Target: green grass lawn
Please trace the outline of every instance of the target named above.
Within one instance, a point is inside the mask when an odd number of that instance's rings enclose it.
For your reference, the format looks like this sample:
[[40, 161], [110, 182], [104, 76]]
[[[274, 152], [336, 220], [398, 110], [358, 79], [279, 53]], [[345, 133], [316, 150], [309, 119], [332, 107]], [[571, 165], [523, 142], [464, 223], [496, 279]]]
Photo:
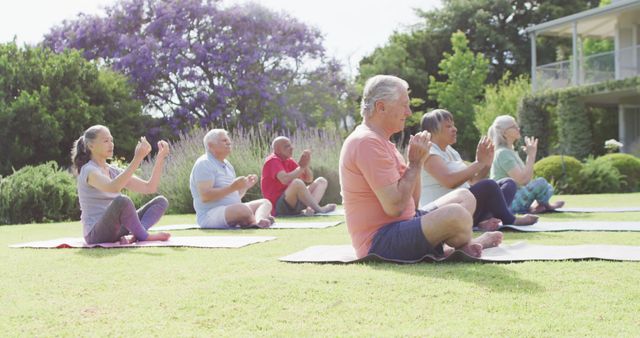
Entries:
[[[174, 231], [173, 235], [277, 236], [277, 240], [236, 249], [161, 248], [117, 249], [10, 249], [7, 245], [29, 241], [81, 236], [81, 225], [77, 222], [66, 223], [0, 226], [0, 332], [5, 336], [247, 336], [264, 335], [297, 336], [637, 336], [640, 331], [640, 263], [595, 261], [531, 262], [508, 264], [480, 264], [458, 263], [400, 265], [385, 263], [342, 265], [294, 264], [278, 262], [278, 258], [313, 245], [350, 243], [345, 225], [317, 230]], [[507, 243], [524, 240], [532, 243], [562, 245], [597, 243], [639, 245], [640, 233], [569, 232], [555, 233], [508, 233], [504, 235]], [[572, 206], [593, 206], [640, 205], [640, 193], [618, 195], [560, 196]], [[640, 220], [640, 213], [613, 214], [556, 214], [543, 216], [542, 220]], [[195, 222], [193, 214], [164, 217], [160, 224]], [[337, 220], [341, 217], [313, 218], [313, 220]]]

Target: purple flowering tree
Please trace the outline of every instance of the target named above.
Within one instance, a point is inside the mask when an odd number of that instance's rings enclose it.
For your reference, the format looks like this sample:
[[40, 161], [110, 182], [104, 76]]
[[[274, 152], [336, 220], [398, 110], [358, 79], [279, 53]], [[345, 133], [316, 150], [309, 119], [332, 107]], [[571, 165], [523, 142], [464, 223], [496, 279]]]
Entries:
[[146, 111], [153, 114], [161, 114], [169, 120], [175, 131], [184, 131], [195, 125], [236, 126], [254, 126], [261, 123], [274, 128], [297, 126], [315, 126], [327, 119], [341, 120], [350, 112], [346, 105], [348, 86], [337, 63], [325, 55], [320, 32], [283, 13], [277, 13], [255, 4], [223, 7], [218, 0], [123, 0], [106, 9], [106, 16], [79, 15], [74, 21], [65, 21], [59, 26], [53, 28], [43, 43], [58, 53], [69, 48], [82, 49], [85, 58], [103, 63], [129, 76], [135, 88], [135, 95], [146, 103]]

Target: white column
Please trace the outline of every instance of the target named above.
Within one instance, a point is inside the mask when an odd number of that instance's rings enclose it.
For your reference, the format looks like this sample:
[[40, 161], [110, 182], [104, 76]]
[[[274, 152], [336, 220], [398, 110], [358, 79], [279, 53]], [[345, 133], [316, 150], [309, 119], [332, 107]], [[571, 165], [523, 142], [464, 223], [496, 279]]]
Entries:
[[635, 76], [640, 75], [640, 57], [638, 49], [640, 48], [638, 45], [639, 43], [638, 38], [638, 34], [640, 30], [640, 25], [635, 23], [632, 27], [632, 57], [633, 63], [632, 63], [635, 67]]
[[531, 41], [531, 78], [532, 92], [536, 93], [537, 87], [537, 72], [536, 70], [537, 66], [537, 62], [536, 39], [536, 34], [535, 32], [531, 32], [529, 36]]
[[614, 39], [614, 61], [615, 75], [615, 79], [617, 80], [621, 79], [620, 65], [621, 61], [620, 48], [621, 50], [620, 35], [620, 27], [618, 23], [615, 24]]
[[572, 46], [573, 51], [572, 68], [572, 85], [577, 87], [578, 83], [578, 46], [577, 25], [577, 21], [573, 22]]
[[628, 146], [626, 141], [626, 137], [624, 125], [625, 125], [624, 120], [624, 106], [622, 105], [618, 105], [618, 120], [619, 128], [618, 126], [619, 132], [619, 139], [618, 139], [623, 145], [621, 152], [625, 152]]

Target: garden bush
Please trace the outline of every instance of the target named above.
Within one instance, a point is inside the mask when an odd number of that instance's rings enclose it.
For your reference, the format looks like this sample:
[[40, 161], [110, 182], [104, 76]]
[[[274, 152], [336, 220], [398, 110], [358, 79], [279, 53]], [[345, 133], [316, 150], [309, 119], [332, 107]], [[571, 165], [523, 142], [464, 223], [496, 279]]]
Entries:
[[55, 162], [51, 161], [37, 166], [26, 166], [0, 181], [0, 224], [38, 223], [70, 220], [78, 219], [80, 214], [75, 179], [69, 172], [61, 170]]
[[578, 180], [580, 177], [580, 171], [583, 167], [582, 163], [575, 158], [570, 156], [553, 155], [542, 159], [534, 164], [534, 176], [539, 177], [543, 177], [554, 186], [556, 193], [574, 193], [579, 185]]
[[622, 191], [627, 192], [634, 192], [639, 190], [640, 186], [640, 159], [632, 155], [620, 153], [614, 153], [601, 156], [596, 159], [597, 162], [608, 162], [619, 171], [619, 173], [625, 176]]
[[580, 189], [574, 193], [588, 194], [599, 193], [611, 193], [620, 192], [625, 185], [624, 177], [611, 162], [594, 160], [591, 156], [585, 162], [582, 169], [580, 171], [580, 183], [575, 186]]

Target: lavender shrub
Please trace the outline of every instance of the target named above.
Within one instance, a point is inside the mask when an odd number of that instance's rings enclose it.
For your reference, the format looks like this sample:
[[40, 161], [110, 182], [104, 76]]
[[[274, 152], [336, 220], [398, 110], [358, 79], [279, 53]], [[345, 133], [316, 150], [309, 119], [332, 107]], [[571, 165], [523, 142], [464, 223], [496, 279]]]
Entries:
[[[190, 133], [184, 134], [175, 142], [171, 146], [171, 152], [166, 162], [158, 193], [163, 195], [170, 200], [168, 213], [194, 213], [189, 186], [189, 178], [192, 167], [196, 159], [204, 153], [202, 140], [207, 131], [199, 128], [194, 128]], [[294, 146], [294, 155], [296, 160], [303, 149], [312, 149], [312, 169], [316, 177], [323, 176], [329, 180], [329, 186], [322, 203], [341, 203], [341, 198], [339, 194], [338, 167], [339, 154], [343, 139], [342, 135], [336, 130], [323, 130], [312, 128], [298, 130], [288, 135]], [[256, 174], [260, 176], [263, 162], [267, 155], [271, 152], [270, 145], [272, 139], [281, 134], [260, 129], [244, 129], [240, 127], [229, 133], [233, 143], [233, 150], [228, 160], [232, 163], [238, 175]], [[262, 198], [259, 183], [247, 192], [243, 200], [247, 201]], [[141, 167], [141, 177], [149, 178], [153, 165], [153, 161], [146, 161]], [[133, 193], [128, 193], [138, 205], [147, 201], [153, 196], [143, 196]]]

